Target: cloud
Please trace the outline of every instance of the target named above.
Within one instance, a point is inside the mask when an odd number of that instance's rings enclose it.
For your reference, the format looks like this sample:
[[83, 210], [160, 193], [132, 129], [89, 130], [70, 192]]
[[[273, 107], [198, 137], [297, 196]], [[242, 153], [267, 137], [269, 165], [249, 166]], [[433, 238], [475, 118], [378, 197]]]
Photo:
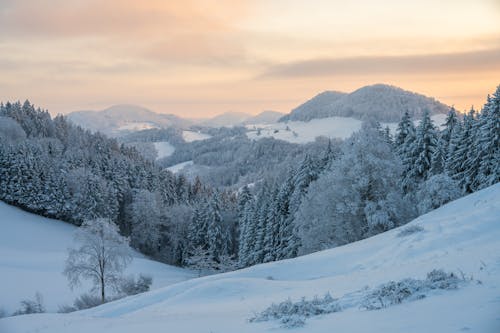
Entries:
[[245, 57], [242, 41], [236, 37], [237, 32], [232, 23], [247, 15], [249, 6], [243, 1], [218, 0], [220, 1], [198, 0], [166, 1], [160, 0], [137, 1], [133, 0], [29, 0], [1, 0], [0, 5], [0, 40], [23, 42], [34, 50], [45, 47], [55, 40], [65, 44], [65, 49], [86, 46], [99, 54], [113, 60], [122, 58], [150, 61], [197, 63], [236, 62]]
[[400, 74], [439, 73], [473, 71], [488, 71], [500, 69], [500, 48], [496, 48], [488, 50], [469, 52], [442, 54], [412, 55], [402, 56], [381, 56], [351, 57], [335, 59], [318, 59], [282, 64], [278, 64], [270, 67], [258, 78], [282, 78], [332, 76]]

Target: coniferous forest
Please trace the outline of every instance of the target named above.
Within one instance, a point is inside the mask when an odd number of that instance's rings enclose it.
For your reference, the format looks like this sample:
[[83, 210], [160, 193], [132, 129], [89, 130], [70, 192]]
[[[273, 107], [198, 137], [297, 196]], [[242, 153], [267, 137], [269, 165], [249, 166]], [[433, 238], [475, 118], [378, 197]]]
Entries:
[[182, 175], [175, 175], [150, 159], [146, 159], [134, 148], [98, 133], [91, 133], [71, 123], [63, 116], [51, 117], [47, 111], [37, 108], [29, 102], [8, 102], [0, 106], [0, 200], [34, 213], [80, 225], [85, 221], [97, 218], [109, 218], [137, 250], [162, 262], [209, 271], [224, 271], [297, 256], [353, 242], [402, 225], [414, 218], [457, 198], [500, 182], [500, 85], [479, 111], [473, 109], [463, 115], [451, 108], [444, 124], [434, 124], [428, 112], [420, 119], [412, 119], [406, 112], [393, 133], [375, 121], [365, 120], [361, 129], [344, 141], [319, 140], [316, 149], [295, 151], [295, 156], [266, 173], [257, 181], [240, 188], [215, 186], [197, 178], [189, 179]]

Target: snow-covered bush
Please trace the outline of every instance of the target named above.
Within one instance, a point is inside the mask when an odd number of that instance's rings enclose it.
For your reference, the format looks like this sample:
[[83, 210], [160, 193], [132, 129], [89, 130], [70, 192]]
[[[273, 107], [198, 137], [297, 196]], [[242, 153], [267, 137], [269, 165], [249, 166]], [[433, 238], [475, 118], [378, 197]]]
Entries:
[[43, 304], [43, 298], [41, 294], [37, 292], [35, 296], [34, 300], [28, 299], [21, 301], [21, 308], [13, 313], [14, 316], [21, 315], [39, 313], [43, 313], [45, 312], [45, 308]]
[[448, 290], [457, 289], [460, 282], [465, 281], [459, 278], [453, 273], [447, 273], [442, 270], [434, 270], [428, 273], [425, 280], [419, 280], [411, 278], [404, 279], [397, 282], [393, 281], [380, 285], [372, 291], [362, 300], [361, 307], [368, 310], [375, 310], [384, 308], [393, 305], [402, 303], [406, 301], [411, 301], [421, 299], [426, 297], [426, 293], [431, 290], [438, 289]]
[[335, 299], [328, 293], [322, 298], [315, 297], [311, 300], [307, 300], [304, 298], [297, 302], [293, 302], [289, 299], [277, 304], [273, 304], [263, 311], [257, 314], [249, 320], [252, 322], [257, 322], [273, 320], [279, 320], [283, 327], [291, 328], [292, 327], [299, 327], [305, 325], [305, 319], [314, 316], [342, 311], [337, 299]]
[[0, 307], [0, 319], [6, 317], [7, 315], [7, 314], [6, 310]]
[[415, 233], [422, 232], [425, 230], [422, 226], [416, 225], [411, 225], [402, 229], [397, 235], [399, 237], [404, 237]]
[[85, 293], [76, 298], [74, 302], [74, 306], [76, 310], [81, 310], [91, 308], [103, 304], [102, 300], [99, 296], [89, 293]]
[[136, 281], [135, 276], [130, 276], [123, 278], [119, 286], [119, 292], [126, 296], [130, 295], [134, 295], [145, 292], [149, 291], [152, 283], [152, 276], [147, 276], [140, 274]]
[[438, 174], [431, 177], [421, 184], [416, 194], [416, 198], [418, 203], [417, 207], [419, 214], [424, 214], [445, 204], [462, 196], [463, 194], [457, 182], [445, 174]]

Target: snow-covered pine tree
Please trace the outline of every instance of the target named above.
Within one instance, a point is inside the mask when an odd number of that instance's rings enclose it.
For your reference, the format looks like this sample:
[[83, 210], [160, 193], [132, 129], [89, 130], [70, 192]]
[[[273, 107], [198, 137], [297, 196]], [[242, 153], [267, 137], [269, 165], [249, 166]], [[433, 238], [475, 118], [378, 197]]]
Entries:
[[408, 135], [416, 133], [415, 132], [415, 128], [408, 111], [406, 111], [403, 116], [401, 120], [398, 124], [396, 131], [396, 135], [394, 139], [394, 142], [396, 146], [398, 151], [400, 151], [408, 136]]
[[444, 127], [438, 134], [438, 139], [436, 149], [432, 156], [431, 167], [431, 174], [436, 175], [444, 172], [446, 167], [447, 162], [447, 158], [451, 140], [452, 134], [455, 128], [459, 122], [456, 112], [453, 106], [448, 113], [445, 122], [442, 126]]
[[437, 146], [437, 136], [436, 129], [431, 119], [428, 111], [425, 111], [423, 117], [416, 130], [415, 139], [412, 143], [408, 142], [409, 146], [409, 153], [403, 160], [405, 170], [403, 180], [403, 186], [407, 192], [416, 188], [420, 182], [424, 181], [431, 175], [432, 161], [432, 157], [436, 150]]
[[479, 156], [475, 157], [479, 160], [476, 164], [478, 168], [474, 184], [474, 188], [478, 190], [494, 184], [500, 181], [500, 84], [491, 98], [489, 98], [482, 111], [480, 125], [476, 134], [476, 138], [475, 143], [477, 144]]
[[463, 123], [459, 131], [455, 131], [452, 138], [449, 156], [447, 166], [447, 171], [450, 176], [459, 183], [462, 190], [467, 192], [471, 191], [470, 185], [471, 181], [466, 176], [468, 160], [471, 156], [471, 149], [474, 139], [473, 134], [474, 124], [476, 120], [475, 117], [475, 110], [472, 108], [467, 115], [464, 116]]

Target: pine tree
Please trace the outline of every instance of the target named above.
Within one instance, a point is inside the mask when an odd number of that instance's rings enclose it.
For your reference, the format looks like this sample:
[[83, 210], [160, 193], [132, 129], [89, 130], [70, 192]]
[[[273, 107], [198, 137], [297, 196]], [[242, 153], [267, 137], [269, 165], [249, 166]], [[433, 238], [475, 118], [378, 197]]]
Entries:
[[469, 165], [468, 176], [473, 179], [471, 186], [474, 191], [494, 184], [500, 180], [500, 85], [492, 97], [488, 96], [488, 100], [478, 118], [475, 134], [474, 143], [474, 158]]
[[403, 116], [401, 120], [398, 124], [398, 126], [396, 130], [396, 135], [394, 141], [395, 144], [398, 150], [399, 151], [403, 153], [405, 151], [401, 151], [401, 149], [407, 140], [408, 136], [415, 133], [415, 128], [408, 111], [406, 111]]
[[[428, 111], [425, 111], [422, 119], [416, 130], [415, 140], [410, 144], [408, 141], [409, 149], [409, 155], [407, 155], [403, 161], [405, 168], [405, 172], [403, 182], [404, 187], [407, 191], [415, 188], [415, 186], [419, 183], [426, 180], [431, 174], [432, 162], [432, 156], [435, 154], [437, 146], [437, 138], [436, 129], [431, 119]], [[404, 145], [407, 144], [406, 140]]]
[[471, 192], [470, 186], [471, 182], [469, 178], [467, 178], [467, 166], [471, 158], [471, 149], [474, 139], [473, 132], [475, 121], [475, 110], [471, 109], [468, 114], [464, 116], [463, 124], [460, 131], [456, 131], [454, 137], [452, 137], [453, 151], [450, 155], [447, 170], [450, 176], [459, 183], [462, 190], [467, 192]]

